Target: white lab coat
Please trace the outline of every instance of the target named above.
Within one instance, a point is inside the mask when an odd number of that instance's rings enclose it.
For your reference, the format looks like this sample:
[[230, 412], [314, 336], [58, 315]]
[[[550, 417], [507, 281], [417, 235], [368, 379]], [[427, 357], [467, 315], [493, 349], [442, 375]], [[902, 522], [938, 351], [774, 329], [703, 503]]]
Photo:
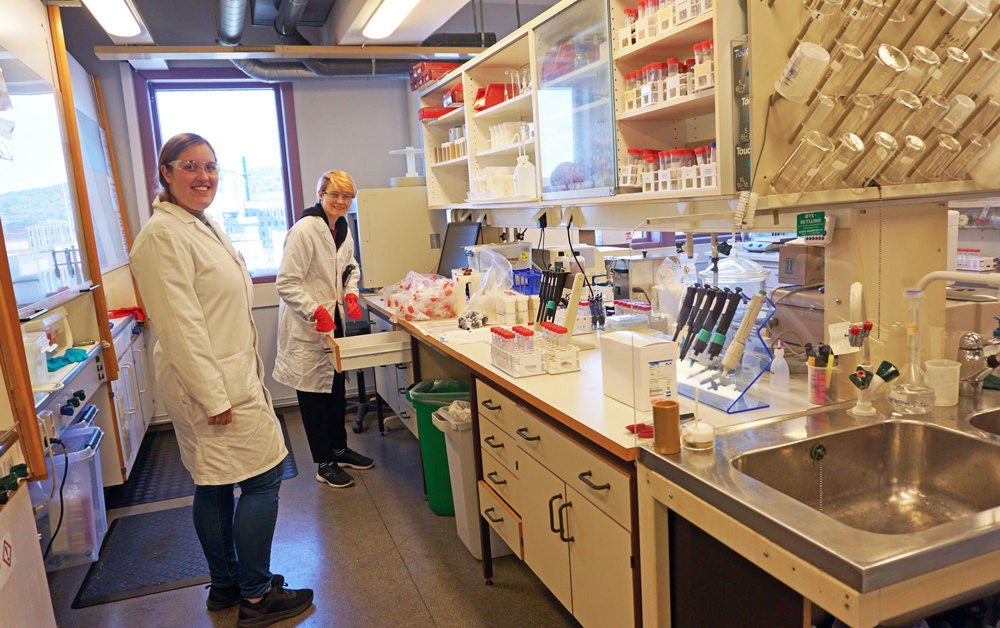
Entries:
[[[279, 309], [277, 353], [273, 375], [274, 380], [303, 392], [331, 393], [336, 369], [329, 359], [329, 352], [323, 340], [325, 334], [316, 331], [313, 313], [321, 305], [335, 318], [334, 312], [339, 309], [342, 321], [346, 321], [343, 302], [347, 294], [358, 294], [357, 285], [360, 275], [354, 256], [354, 242], [345, 218], [341, 218], [346, 237], [338, 249], [325, 219], [315, 215], [306, 215], [291, 228], [286, 237], [281, 265], [276, 280], [276, 288], [280, 297]], [[354, 268], [344, 276], [349, 266]]]
[[[131, 269], [157, 337], [154, 354], [158, 387], [175, 428], [183, 463], [198, 486], [234, 483], [257, 475], [278, 465], [288, 455], [270, 396], [263, 383], [264, 367], [257, 353], [257, 333], [251, 317], [252, 283], [243, 260], [218, 224], [211, 222], [218, 238], [191, 213], [171, 202], [156, 200], [153, 215], [136, 238], [130, 254]], [[232, 407], [232, 422], [227, 425], [208, 425], [208, 418]]]

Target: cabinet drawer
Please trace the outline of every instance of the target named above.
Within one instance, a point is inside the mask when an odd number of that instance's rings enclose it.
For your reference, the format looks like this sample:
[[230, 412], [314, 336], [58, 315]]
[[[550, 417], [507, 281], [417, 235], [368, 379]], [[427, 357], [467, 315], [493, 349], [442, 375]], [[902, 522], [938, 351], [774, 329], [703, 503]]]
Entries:
[[400, 396], [397, 401], [397, 407], [395, 411], [398, 417], [404, 425], [415, 437], [419, 438], [418, 431], [418, 424], [415, 410], [412, 405], [404, 396]]
[[499, 535], [518, 558], [523, 559], [522, 536], [522, 525], [521, 518], [494, 493], [484, 482], [480, 481], [478, 486], [479, 494], [479, 506], [480, 514], [487, 520], [489, 524]]
[[491, 455], [512, 471], [517, 472], [519, 467], [518, 462], [518, 456], [520, 452], [511, 436], [492, 422], [487, 419], [480, 417], [480, 436], [482, 449]]
[[517, 405], [512, 399], [489, 385], [477, 379], [476, 383], [478, 410], [481, 417], [485, 417], [512, 436], [515, 434], [512, 426], [515, 420]]
[[329, 335], [325, 337], [327, 345], [332, 351], [327, 356], [339, 372], [350, 370], [411, 361], [411, 336], [405, 331], [388, 332], [336, 338]]
[[519, 408], [515, 440], [520, 448], [558, 476], [626, 529], [631, 531], [631, 500], [628, 475], [584, 448], [527, 412]]
[[413, 366], [411, 362], [406, 362], [393, 365], [392, 367], [396, 373], [397, 384], [405, 391], [406, 388], [414, 383]]
[[483, 451], [482, 462], [483, 482], [503, 499], [514, 511], [520, 511], [519, 478], [511, 469], [502, 464], [488, 452]]

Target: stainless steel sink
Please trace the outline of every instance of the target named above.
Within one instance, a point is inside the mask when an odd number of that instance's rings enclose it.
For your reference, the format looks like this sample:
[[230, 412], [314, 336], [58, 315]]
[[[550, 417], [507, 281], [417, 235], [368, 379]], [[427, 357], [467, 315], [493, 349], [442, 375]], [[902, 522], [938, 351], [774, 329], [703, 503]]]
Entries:
[[[863, 531], [885, 534], [906, 534], [920, 531], [1000, 506], [1000, 447], [973, 436], [927, 423], [903, 420], [890, 420], [778, 446], [744, 453], [732, 459], [732, 465], [741, 472], [844, 524]], [[1000, 434], [1000, 410], [973, 417], [972, 424], [984, 430]]]
[[969, 421], [972, 426], [989, 433], [996, 435], [1000, 435], [1000, 409], [995, 409], [973, 415]]

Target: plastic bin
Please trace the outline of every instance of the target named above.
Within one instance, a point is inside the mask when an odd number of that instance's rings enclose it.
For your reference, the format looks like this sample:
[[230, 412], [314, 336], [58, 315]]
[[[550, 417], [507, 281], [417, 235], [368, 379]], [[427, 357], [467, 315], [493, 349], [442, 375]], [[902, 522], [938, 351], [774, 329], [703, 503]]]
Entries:
[[[432, 413], [432, 424], [444, 434], [447, 454], [451, 488], [454, 499], [457, 532], [459, 537], [475, 558], [481, 561], [482, 555], [478, 524], [479, 518], [479, 506], [475, 462], [475, 443], [473, 437], [471, 417], [467, 419], [457, 417], [446, 408], [442, 408]], [[497, 557], [512, 553], [499, 535], [490, 527], [491, 547], [492, 556]], [[471, 408], [468, 402], [460, 401], [467, 408]]]
[[455, 513], [444, 434], [439, 429], [434, 429], [431, 416], [434, 411], [449, 405], [456, 400], [469, 400], [469, 385], [467, 381], [459, 380], [428, 380], [415, 383], [406, 389], [406, 397], [413, 405], [416, 413], [423, 470], [429, 506], [434, 514], [452, 517]]
[[52, 445], [55, 459], [55, 474], [46, 453], [49, 477], [45, 480], [30, 483], [29, 490], [33, 505], [37, 507], [48, 499], [55, 481], [55, 494], [50, 502], [35, 513], [35, 521], [40, 537], [42, 552], [47, 547], [59, 520], [60, 512], [59, 487], [66, 472], [66, 459], [69, 464], [69, 474], [62, 489], [64, 513], [62, 522], [45, 563], [46, 570], [51, 571], [96, 561], [107, 527], [99, 449], [104, 431], [96, 427], [68, 431], [62, 438], [68, 456], [63, 457], [63, 448], [57, 444]]

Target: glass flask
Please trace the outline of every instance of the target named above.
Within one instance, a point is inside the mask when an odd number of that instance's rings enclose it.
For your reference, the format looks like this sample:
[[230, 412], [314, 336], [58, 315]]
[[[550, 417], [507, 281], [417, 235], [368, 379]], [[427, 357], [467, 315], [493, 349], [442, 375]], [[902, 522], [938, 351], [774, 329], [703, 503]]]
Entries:
[[914, 290], [904, 293], [908, 300], [912, 320], [907, 326], [907, 342], [908, 364], [900, 371], [900, 375], [890, 386], [886, 394], [887, 400], [894, 414], [909, 415], [920, 415], [928, 413], [934, 405], [935, 395], [933, 389], [926, 384], [926, 375], [921, 366], [919, 323], [920, 317], [919, 313], [923, 292]]

